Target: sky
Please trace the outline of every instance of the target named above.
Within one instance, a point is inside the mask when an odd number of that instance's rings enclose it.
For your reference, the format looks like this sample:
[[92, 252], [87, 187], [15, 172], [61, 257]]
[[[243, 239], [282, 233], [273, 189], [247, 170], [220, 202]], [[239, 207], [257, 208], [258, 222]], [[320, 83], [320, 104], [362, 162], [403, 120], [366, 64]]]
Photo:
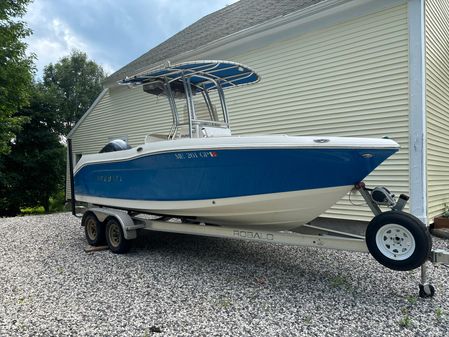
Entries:
[[50, 63], [55, 63], [62, 57], [70, 54], [71, 50], [76, 49], [86, 52], [89, 58], [100, 64], [109, 75], [204, 16], [237, 1], [238, 0], [36, 0], [28, 6], [27, 14], [22, 18], [33, 31], [33, 35], [27, 38], [28, 52], [36, 55], [37, 78], [41, 77], [44, 66]]

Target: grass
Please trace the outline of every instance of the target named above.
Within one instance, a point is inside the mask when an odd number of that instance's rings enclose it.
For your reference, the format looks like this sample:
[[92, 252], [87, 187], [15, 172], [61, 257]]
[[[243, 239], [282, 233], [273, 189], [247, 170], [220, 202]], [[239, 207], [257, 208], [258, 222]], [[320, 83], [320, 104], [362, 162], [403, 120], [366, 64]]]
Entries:
[[[418, 299], [417, 297], [412, 295], [405, 296], [405, 300], [409, 303], [407, 305], [400, 309], [403, 316], [398, 322], [400, 327], [405, 328], [410, 328], [413, 324], [412, 325], [412, 320], [410, 314], [410, 312], [413, 307], [417, 303]], [[435, 313], [438, 318], [438, 315], [436, 311], [435, 312]]]
[[330, 279], [330, 285], [334, 288], [342, 288], [348, 290], [352, 287], [351, 286], [349, 282], [345, 277], [340, 275], [336, 275]]
[[[59, 191], [49, 198], [49, 213], [54, 213], [67, 211], [69, 209], [65, 205], [65, 191]], [[20, 209], [20, 215], [24, 216], [45, 214], [45, 210], [43, 206], [38, 205], [33, 207], [25, 207]]]
[[443, 318], [444, 312], [441, 308], [436, 308], [435, 311], [435, 315], [437, 320], [439, 321]]
[[32, 215], [45, 214], [45, 210], [44, 207], [40, 206], [36, 206], [34, 207], [30, 207], [22, 208], [20, 209], [21, 213], [22, 216]]
[[417, 298], [414, 296], [410, 295], [406, 297], [406, 300], [412, 305], [416, 304], [417, 302]]
[[412, 325], [412, 321], [409, 315], [407, 314], [406, 313], [403, 317], [399, 322], [400, 327], [405, 328], [410, 328]]
[[232, 304], [232, 301], [228, 298], [224, 298], [220, 299], [218, 303], [220, 307], [224, 308], [225, 309], [229, 308]]

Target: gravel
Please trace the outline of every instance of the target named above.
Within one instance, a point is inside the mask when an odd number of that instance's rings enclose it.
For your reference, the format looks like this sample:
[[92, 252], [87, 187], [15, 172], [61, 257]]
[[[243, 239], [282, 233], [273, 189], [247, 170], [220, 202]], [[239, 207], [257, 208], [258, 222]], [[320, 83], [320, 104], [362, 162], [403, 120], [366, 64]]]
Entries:
[[[80, 220], [66, 213], [50, 215], [0, 219], [0, 233], [2, 240], [0, 247], [0, 336], [300, 336], [449, 336], [449, 268], [429, 266], [429, 274], [438, 292], [432, 300], [417, 297], [419, 270], [408, 272], [393, 272], [381, 266], [366, 254], [331, 251], [231, 240], [162, 233], [143, 232], [127, 255], [115, 255], [107, 251], [85, 253], [84, 231], [80, 226]], [[434, 246], [449, 249], [449, 240], [434, 239]]]

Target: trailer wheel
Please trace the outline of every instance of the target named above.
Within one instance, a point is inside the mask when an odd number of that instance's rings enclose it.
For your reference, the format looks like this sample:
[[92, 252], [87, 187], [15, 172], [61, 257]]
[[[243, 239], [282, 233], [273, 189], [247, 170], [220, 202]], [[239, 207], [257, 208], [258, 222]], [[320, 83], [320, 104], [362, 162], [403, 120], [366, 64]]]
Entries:
[[122, 254], [128, 252], [130, 248], [130, 241], [125, 239], [123, 232], [122, 226], [118, 220], [114, 218], [110, 218], [106, 223], [106, 239], [109, 249], [114, 253], [118, 254]]
[[104, 224], [98, 220], [96, 216], [92, 212], [88, 212], [83, 215], [82, 222], [82, 226], [84, 226], [86, 239], [89, 245], [96, 246], [101, 245], [105, 243], [105, 235]]
[[390, 269], [402, 271], [411, 270], [421, 266], [427, 260], [431, 253], [432, 241], [429, 232], [424, 224], [418, 219], [412, 215], [401, 211], [389, 211], [380, 214], [374, 217], [369, 224], [366, 231], [366, 242], [370, 253], [378, 262]]

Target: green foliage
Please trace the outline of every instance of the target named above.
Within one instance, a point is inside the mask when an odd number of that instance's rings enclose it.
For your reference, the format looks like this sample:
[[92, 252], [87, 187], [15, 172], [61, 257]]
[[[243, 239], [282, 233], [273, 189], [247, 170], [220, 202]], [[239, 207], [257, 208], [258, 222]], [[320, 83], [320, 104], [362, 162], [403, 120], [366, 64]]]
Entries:
[[49, 198], [49, 211], [52, 213], [58, 212], [62, 212], [68, 210], [65, 205], [65, 190], [62, 188], [59, 190], [53, 195]]
[[74, 51], [68, 56], [63, 58], [55, 64], [48, 65], [44, 70], [44, 78], [42, 83], [33, 83], [33, 56], [26, 56], [26, 45], [22, 40], [31, 34], [25, 23], [19, 20], [26, 13], [26, 7], [32, 0], [0, 0], [0, 216], [20, 214], [21, 210], [34, 212], [37, 206], [42, 206], [46, 212], [64, 210], [64, 189], [66, 150], [61, 141], [86, 111], [102, 89], [102, 82], [105, 76], [103, 69], [94, 62], [88, 59], [85, 53]]
[[20, 210], [20, 214], [24, 216], [35, 215], [40, 214], [44, 214], [45, 212], [45, 211], [44, 207], [40, 206], [35, 206], [37, 207], [29, 207], [21, 208]]
[[33, 62], [34, 56], [26, 56], [26, 45], [22, 40], [30, 35], [32, 31], [27, 28], [26, 24], [18, 19], [24, 15], [26, 11], [26, 7], [31, 0], [2, 0], [0, 3], [0, 154], [9, 152], [10, 141], [20, 129], [20, 126], [27, 120], [20, 116], [14, 116], [17, 110], [23, 107], [28, 103], [29, 95], [29, 90], [32, 82], [33, 72]]
[[79, 51], [73, 51], [70, 56], [64, 57], [55, 64], [50, 64], [44, 68], [44, 80], [43, 84], [56, 102], [56, 113], [58, 117], [58, 132], [62, 135], [67, 135], [76, 123], [88, 109], [102, 89], [102, 82], [105, 78], [105, 74], [101, 66], [88, 59], [87, 54]]
[[441, 216], [447, 218], [449, 218], [449, 205], [445, 203], [444, 206], [444, 210]]
[[349, 281], [345, 276], [341, 275], [336, 275], [330, 279], [330, 283], [333, 288], [338, 288], [348, 290], [352, 289]]
[[228, 298], [224, 297], [220, 299], [218, 303], [219, 306], [225, 309], [227, 309], [232, 306], [232, 301]]
[[408, 301], [410, 305], [415, 305], [417, 302], [417, 297], [415, 296], [410, 295], [406, 297], [407, 302]]
[[403, 328], [410, 328], [412, 325], [412, 321], [409, 315], [407, 314], [405, 314], [399, 321], [399, 326]]
[[33, 86], [33, 93], [30, 99], [30, 106], [18, 112], [18, 116], [25, 117], [29, 120], [22, 126], [22, 130], [17, 135], [15, 141], [11, 145], [11, 152], [0, 157], [0, 163], [3, 167], [5, 174], [1, 174], [0, 181], [0, 202], [0, 215], [15, 215], [19, 213], [21, 208], [26, 207], [43, 206], [47, 213], [50, 209], [50, 197], [64, 187], [65, 161], [65, 147], [60, 143], [58, 133], [54, 131], [55, 127], [55, 115], [51, 97], [45, 87], [39, 83]]
[[44, 71], [44, 79], [42, 83], [35, 83], [31, 86], [28, 106], [19, 110], [12, 117], [23, 123], [14, 140], [9, 139], [10, 153], [0, 153], [0, 216], [13, 216], [19, 214], [24, 208], [42, 206], [46, 212], [64, 211], [65, 193], [65, 182], [66, 148], [60, 143], [63, 138], [86, 111], [102, 89], [101, 83], [105, 76], [102, 68], [92, 61], [88, 60], [85, 53], [74, 51], [70, 56], [63, 58], [56, 64], [47, 66]]

